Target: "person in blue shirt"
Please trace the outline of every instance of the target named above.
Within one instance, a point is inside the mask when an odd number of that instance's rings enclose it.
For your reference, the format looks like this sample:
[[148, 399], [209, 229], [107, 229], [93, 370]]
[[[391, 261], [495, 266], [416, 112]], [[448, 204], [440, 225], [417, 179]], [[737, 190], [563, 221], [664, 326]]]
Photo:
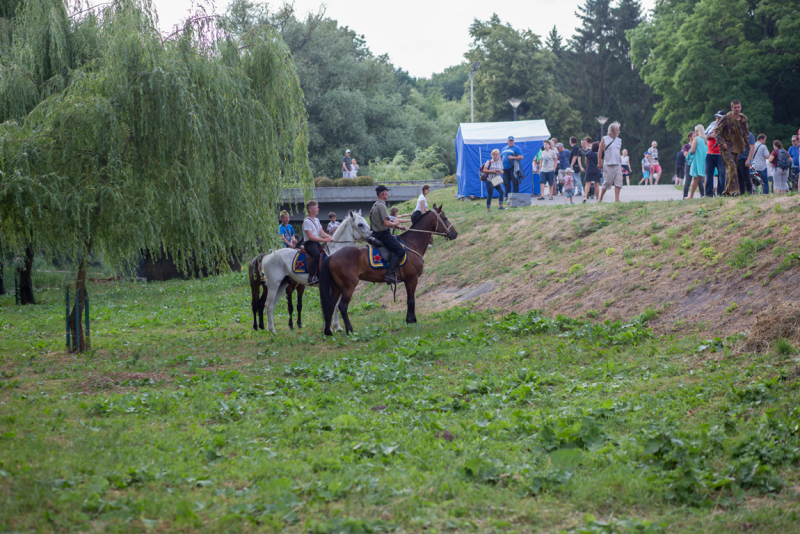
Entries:
[[787, 151], [792, 160], [790, 176], [790, 181], [798, 186], [798, 190], [800, 190], [800, 138], [797, 134], [792, 137], [792, 146]]
[[[518, 147], [514, 146], [514, 137], [509, 135], [507, 142], [507, 146], [502, 149], [501, 154], [503, 166], [503, 180], [507, 199], [513, 183], [514, 161], [521, 160], [523, 159], [522, 151]], [[519, 192], [519, 184], [514, 192]]]
[[754, 153], [754, 147], [756, 140], [753, 133], [749, 133], [748, 144], [748, 149], [739, 154], [737, 162], [737, 174], [740, 194], [753, 194], [753, 184], [750, 175], [750, 170]]
[[290, 248], [295, 248], [298, 241], [297, 237], [293, 228], [289, 223], [289, 215], [287, 211], [283, 210], [280, 215], [279, 235], [285, 247]]

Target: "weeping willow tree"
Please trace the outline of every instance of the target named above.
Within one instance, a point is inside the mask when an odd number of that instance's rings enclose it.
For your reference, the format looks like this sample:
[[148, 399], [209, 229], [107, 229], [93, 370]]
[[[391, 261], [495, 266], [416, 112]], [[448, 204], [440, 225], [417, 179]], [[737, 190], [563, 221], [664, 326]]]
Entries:
[[[180, 32], [165, 38], [156, 29], [157, 25], [147, 0], [117, 0], [101, 9], [66, 18], [69, 26], [58, 40], [51, 41], [50, 58], [64, 52], [58, 61], [36, 56], [42, 40], [24, 36], [47, 33], [40, 25], [51, 24], [47, 19], [31, 15], [43, 0], [23, 1], [23, 20], [14, 38], [14, 53], [8, 68], [22, 73], [3, 80], [16, 96], [9, 109], [26, 110], [19, 120], [8, 120], [0, 126], [0, 220], [9, 236], [6, 246], [19, 251], [31, 244], [78, 259], [76, 290], [82, 299], [85, 284], [87, 256], [98, 250], [106, 262], [121, 267], [143, 249], [158, 255], [169, 253], [185, 268], [190, 263], [209, 269], [253, 245], [258, 237], [274, 234], [266, 229], [275, 218], [280, 191], [288, 185], [310, 189], [303, 97], [289, 52], [272, 28], [255, 28], [236, 42], [220, 33], [208, 17], [188, 21]], [[52, 70], [55, 63], [65, 71], [34, 89], [43, 97], [28, 111], [25, 107], [37, 67]], [[56, 0], [45, 0], [65, 16], [67, 8]]]

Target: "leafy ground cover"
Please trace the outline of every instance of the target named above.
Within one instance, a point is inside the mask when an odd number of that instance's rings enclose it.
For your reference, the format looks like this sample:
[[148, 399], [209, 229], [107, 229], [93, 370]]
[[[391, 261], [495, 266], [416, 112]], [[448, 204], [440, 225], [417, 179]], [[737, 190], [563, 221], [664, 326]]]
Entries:
[[421, 315], [421, 324], [405, 327], [402, 315], [360, 295], [352, 311], [357, 330], [351, 338], [322, 336], [317, 292], [310, 289], [304, 306], [306, 329], [289, 331], [283, 303], [279, 308], [279, 336], [252, 332], [245, 272], [210, 279], [152, 284], [117, 282], [91, 286], [93, 350], [81, 356], [63, 353], [63, 295], [59, 289], [39, 289], [37, 306], [17, 307], [10, 296], [0, 297], [0, 531], [39, 532], [281, 531], [327, 533], [398, 532], [567, 532], [571, 533], [742, 532], [790, 532], [797, 528], [800, 485], [800, 371], [796, 347], [784, 343], [761, 353], [735, 351], [738, 337], [710, 339], [692, 333], [668, 334], [649, 326], [659, 315], [651, 312], [615, 321], [460, 307]]

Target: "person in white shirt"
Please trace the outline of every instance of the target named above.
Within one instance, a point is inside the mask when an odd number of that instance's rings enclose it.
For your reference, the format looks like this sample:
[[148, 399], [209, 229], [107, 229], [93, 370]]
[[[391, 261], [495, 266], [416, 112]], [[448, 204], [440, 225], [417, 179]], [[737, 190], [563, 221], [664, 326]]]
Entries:
[[766, 145], [767, 138], [765, 134], [759, 134], [756, 142], [754, 146], [754, 151], [752, 161], [752, 166], [759, 176], [762, 183], [762, 194], [769, 194], [770, 190], [769, 185], [768, 160], [770, 153]]
[[350, 178], [354, 179], [355, 178], [357, 177], [358, 172], [360, 169], [355, 158], [351, 158], [351, 165]]
[[306, 204], [306, 210], [308, 214], [303, 223], [303, 230], [305, 238], [304, 247], [309, 257], [307, 263], [307, 269], [309, 276], [308, 285], [318, 284], [317, 269], [320, 257], [320, 244], [331, 242], [332, 238], [322, 229], [322, 226], [317, 216], [319, 212], [319, 204], [315, 201], [311, 201]]
[[623, 182], [620, 153], [622, 140], [619, 136], [620, 132], [620, 124], [615, 121], [608, 128], [608, 135], [604, 136], [600, 144], [598, 156], [598, 168], [602, 170], [604, 180], [598, 202], [602, 202], [605, 192], [613, 186], [615, 189], [615, 202], [620, 202], [619, 197]]
[[411, 223], [414, 224], [422, 217], [422, 215], [428, 211], [428, 205], [426, 197], [430, 191], [431, 187], [427, 184], [422, 186], [421, 194], [419, 196], [417, 200], [416, 206], [414, 210], [411, 215]]
[[[552, 148], [550, 141], [544, 141], [543, 146], [543, 150], [541, 154], [540, 175], [540, 182], [541, 186], [547, 185], [550, 200], [553, 199], [552, 195], [555, 190], [555, 167], [557, 160], [556, 152]], [[542, 189], [538, 198], [540, 200], [544, 200], [544, 191]]]

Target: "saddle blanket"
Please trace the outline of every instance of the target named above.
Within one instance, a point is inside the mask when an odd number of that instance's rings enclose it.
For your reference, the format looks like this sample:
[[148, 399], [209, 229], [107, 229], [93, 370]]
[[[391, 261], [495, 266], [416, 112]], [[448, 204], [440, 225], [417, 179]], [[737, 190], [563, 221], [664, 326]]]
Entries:
[[[388, 267], [388, 263], [384, 258], [379, 249], [374, 248], [370, 243], [368, 246], [369, 257], [370, 267], [380, 269], [385, 269]], [[399, 265], [402, 266], [406, 263], [408, 257], [407, 252], [405, 252], [402, 260]], [[408, 251], [406, 247], [407, 246], [403, 245], [404, 250]]]
[[[299, 251], [296, 253], [292, 263], [292, 272], [300, 274], [308, 274], [307, 265], [308, 258], [306, 254]], [[320, 258], [320, 262], [323, 262], [327, 258], [328, 254], [323, 252]]]

